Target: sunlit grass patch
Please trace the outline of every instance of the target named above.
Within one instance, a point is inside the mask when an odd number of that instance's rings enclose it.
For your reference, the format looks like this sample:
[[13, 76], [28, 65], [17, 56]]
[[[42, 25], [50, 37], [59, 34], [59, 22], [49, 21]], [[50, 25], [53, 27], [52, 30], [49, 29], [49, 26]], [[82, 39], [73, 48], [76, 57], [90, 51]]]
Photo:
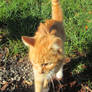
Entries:
[[27, 50], [23, 43], [22, 44], [21, 40], [15, 40], [17, 41], [13, 40], [9, 40], [8, 42], [9, 46], [10, 55], [13, 55], [20, 54], [21, 56], [24, 55]]
[[74, 74], [78, 74], [84, 71], [85, 70], [84, 66], [85, 68], [85, 64], [80, 63], [77, 65], [76, 66], [73, 70], [72, 73]]

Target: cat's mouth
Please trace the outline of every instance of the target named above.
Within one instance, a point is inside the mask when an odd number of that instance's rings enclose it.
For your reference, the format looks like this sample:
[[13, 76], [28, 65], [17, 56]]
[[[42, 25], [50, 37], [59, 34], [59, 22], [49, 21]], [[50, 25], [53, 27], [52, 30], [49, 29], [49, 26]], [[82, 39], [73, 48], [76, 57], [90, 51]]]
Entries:
[[56, 63], [53, 63], [49, 64], [44, 64], [46, 65], [42, 66], [42, 70], [44, 74], [46, 72], [47, 73], [53, 69], [56, 65]]

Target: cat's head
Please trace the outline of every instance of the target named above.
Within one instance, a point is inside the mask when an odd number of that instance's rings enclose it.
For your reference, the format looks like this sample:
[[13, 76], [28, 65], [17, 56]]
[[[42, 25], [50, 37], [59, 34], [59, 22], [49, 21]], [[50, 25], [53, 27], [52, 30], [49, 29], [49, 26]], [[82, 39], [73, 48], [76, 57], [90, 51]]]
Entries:
[[[62, 62], [63, 63], [64, 56], [63, 49], [63, 42], [60, 38], [56, 36], [52, 33], [49, 32], [48, 29], [44, 29], [47, 27], [42, 28], [44, 27], [41, 27], [38, 31], [34, 37], [22, 36], [22, 41], [23, 41], [25, 45], [29, 47], [29, 58], [35, 70], [40, 73], [42, 74], [46, 73], [45, 74], [49, 72], [56, 66], [58, 62]], [[43, 26], [45, 25], [41, 25]]]

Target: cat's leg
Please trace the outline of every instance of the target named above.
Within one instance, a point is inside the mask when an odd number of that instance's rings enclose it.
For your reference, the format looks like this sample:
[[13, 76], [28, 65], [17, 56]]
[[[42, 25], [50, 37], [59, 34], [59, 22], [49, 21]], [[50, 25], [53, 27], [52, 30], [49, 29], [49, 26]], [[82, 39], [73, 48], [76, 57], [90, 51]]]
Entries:
[[43, 87], [43, 91], [41, 92], [48, 92], [49, 90], [48, 84], [48, 80], [46, 78], [44, 81]]
[[37, 71], [38, 70], [33, 68], [34, 74], [34, 80], [35, 88], [35, 92], [42, 92], [44, 79], [43, 80], [43, 76]]
[[[35, 83], [35, 92], [42, 92], [42, 88], [44, 87], [42, 87], [43, 83], [43, 80], [36, 78], [34, 79]], [[40, 76], [36, 76], [34, 77], [38, 77]]]
[[58, 79], [62, 79], [63, 75], [63, 66], [61, 66], [61, 67], [57, 73], [56, 74], [56, 78]]

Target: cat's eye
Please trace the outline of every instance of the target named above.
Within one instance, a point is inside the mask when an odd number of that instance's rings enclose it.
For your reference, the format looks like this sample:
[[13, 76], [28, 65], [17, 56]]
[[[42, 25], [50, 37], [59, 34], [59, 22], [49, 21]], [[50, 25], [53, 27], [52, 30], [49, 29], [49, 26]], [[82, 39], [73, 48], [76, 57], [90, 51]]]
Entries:
[[48, 65], [48, 63], [44, 63], [44, 64], [41, 65], [44, 66]]
[[60, 55], [62, 53], [62, 49], [60, 49], [57, 51]]

